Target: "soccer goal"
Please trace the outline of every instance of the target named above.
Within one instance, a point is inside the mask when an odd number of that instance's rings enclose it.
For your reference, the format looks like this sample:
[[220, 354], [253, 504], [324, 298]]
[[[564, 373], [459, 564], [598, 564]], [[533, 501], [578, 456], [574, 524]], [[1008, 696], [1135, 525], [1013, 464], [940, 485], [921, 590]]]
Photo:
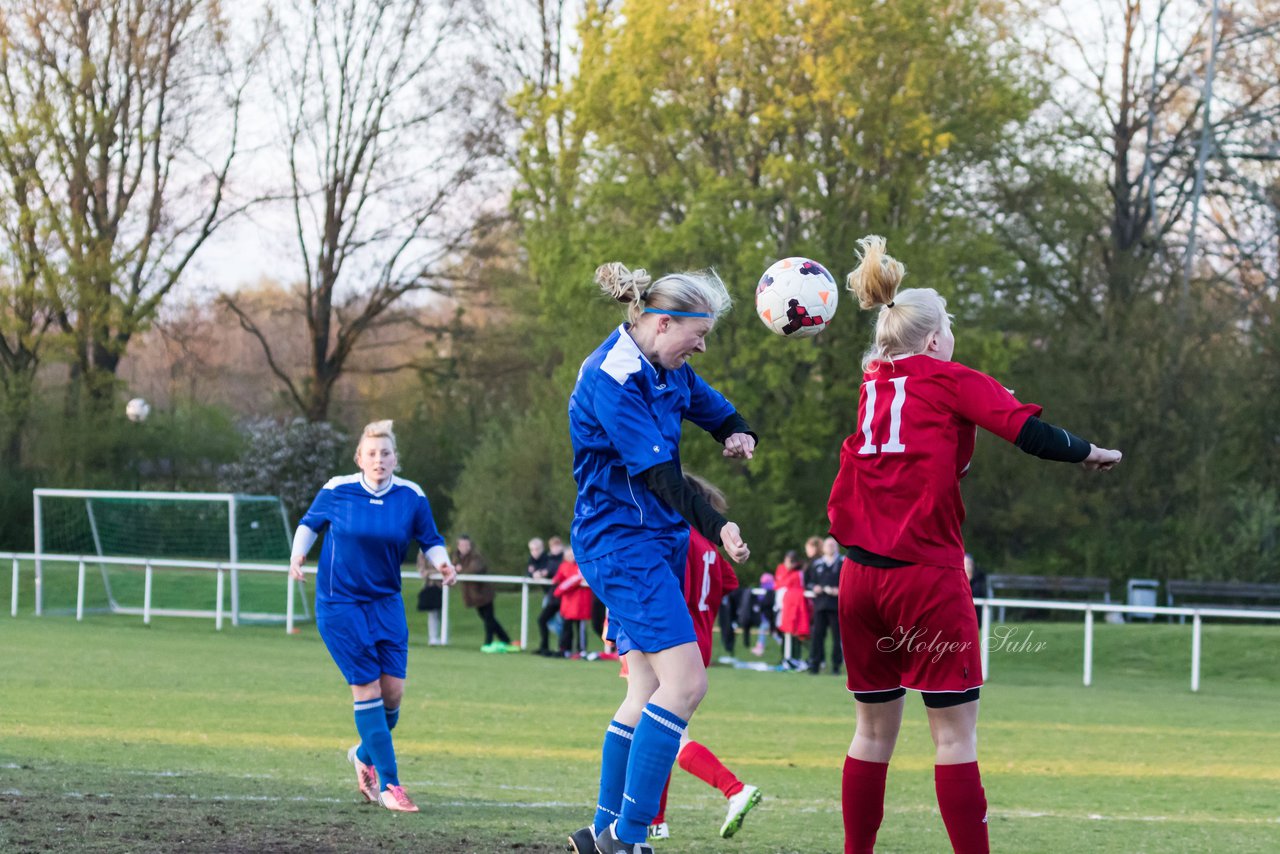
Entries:
[[[294, 589], [285, 573], [247, 570], [241, 564], [288, 564], [292, 536], [284, 506], [278, 497], [221, 493], [142, 492], [68, 489], [37, 489], [33, 491], [35, 530], [36, 611], [114, 613], [211, 618], [223, 613], [223, 572], [230, 580], [229, 614], [234, 626], [244, 622], [284, 622]], [[301, 616], [309, 618], [304, 596]], [[81, 565], [92, 567], [87, 579]]]

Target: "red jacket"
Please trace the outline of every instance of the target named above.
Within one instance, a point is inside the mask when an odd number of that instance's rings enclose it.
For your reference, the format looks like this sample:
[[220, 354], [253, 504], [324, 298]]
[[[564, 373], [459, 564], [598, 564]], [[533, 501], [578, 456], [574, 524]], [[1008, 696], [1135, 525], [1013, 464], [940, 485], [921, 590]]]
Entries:
[[560, 600], [560, 616], [566, 620], [590, 620], [592, 615], [593, 594], [583, 579], [576, 562], [566, 560], [562, 562], [552, 580], [555, 586], [554, 593]]
[[810, 604], [804, 594], [803, 570], [799, 569], [788, 569], [784, 563], [779, 565], [775, 571], [775, 585], [782, 599], [778, 623], [778, 628], [781, 632], [801, 638], [807, 638], [810, 633], [811, 618], [810, 613]]

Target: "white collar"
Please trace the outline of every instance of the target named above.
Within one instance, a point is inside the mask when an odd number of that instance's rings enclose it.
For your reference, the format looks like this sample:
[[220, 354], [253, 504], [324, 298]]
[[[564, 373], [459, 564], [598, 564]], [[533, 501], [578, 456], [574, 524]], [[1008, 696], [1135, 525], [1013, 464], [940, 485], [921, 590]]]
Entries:
[[363, 472], [360, 472], [358, 482], [368, 493], [376, 497], [380, 497], [386, 494], [394, 485], [395, 480], [394, 475], [388, 478], [383, 488], [379, 490], [375, 490], [366, 480]]

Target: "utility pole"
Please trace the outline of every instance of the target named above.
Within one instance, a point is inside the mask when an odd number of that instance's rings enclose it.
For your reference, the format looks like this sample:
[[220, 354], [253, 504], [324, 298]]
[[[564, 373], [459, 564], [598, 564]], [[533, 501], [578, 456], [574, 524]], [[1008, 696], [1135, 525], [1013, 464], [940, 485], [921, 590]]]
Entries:
[[1191, 204], [1191, 218], [1183, 272], [1180, 313], [1184, 320], [1189, 309], [1190, 281], [1195, 256], [1199, 207], [1203, 193], [1206, 163], [1215, 142], [1212, 126], [1212, 108], [1213, 90], [1218, 44], [1219, 16], [1219, 0], [1212, 0], [1209, 41], [1204, 85], [1202, 129], [1198, 150]]

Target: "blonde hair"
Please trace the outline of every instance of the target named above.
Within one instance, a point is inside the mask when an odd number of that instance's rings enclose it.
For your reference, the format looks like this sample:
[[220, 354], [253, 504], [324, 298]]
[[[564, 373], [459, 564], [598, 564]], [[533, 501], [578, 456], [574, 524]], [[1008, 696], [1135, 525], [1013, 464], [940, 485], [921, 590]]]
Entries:
[[355, 452], [355, 462], [359, 464], [360, 449], [365, 438], [386, 438], [390, 440], [393, 452], [397, 449], [396, 440], [393, 430], [393, 421], [388, 419], [371, 422], [364, 427]]
[[627, 304], [627, 319], [632, 325], [637, 324], [647, 308], [669, 311], [705, 313], [714, 321], [730, 309], [732, 300], [723, 282], [713, 270], [667, 274], [654, 282], [644, 269], [630, 270], [620, 262], [611, 262], [596, 268], [595, 281], [604, 293], [614, 300]]
[[885, 252], [886, 242], [885, 237], [870, 235], [859, 240], [859, 264], [847, 277], [847, 288], [857, 299], [862, 310], [882, 306], [876, 324], [874, 344], [863, 356], [863, 370], [870, 370], [881, 361], [924, 352], [930, 336], [946, 327], [951, 320], [946, 310], [946, 301], [934, 288], [914, 288], [898, 291], [906, 273], [906, 266]]
[[697, 475], [686, 472], [684, 478], [687, 486], [696, 493], [702, 496], [717, 513], [724, 515], [728, 509], [727, 500], [722, 491], [705, 479]]

